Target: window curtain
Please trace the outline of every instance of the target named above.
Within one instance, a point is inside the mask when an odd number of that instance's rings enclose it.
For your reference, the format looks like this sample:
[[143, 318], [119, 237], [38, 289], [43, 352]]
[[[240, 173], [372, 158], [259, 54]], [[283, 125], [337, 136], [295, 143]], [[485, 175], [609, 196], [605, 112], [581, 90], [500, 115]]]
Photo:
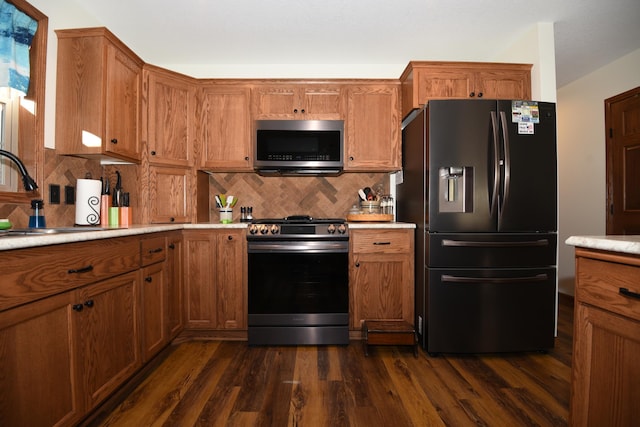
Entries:
[[37, 28], [37, 21], [27, 15], [16, 8], [13, 4], [9, 3], [4, 0], [0, 0], [0, 88], [11, 88], [25, 95], [28, 91], [30, 75], [29, 49]]

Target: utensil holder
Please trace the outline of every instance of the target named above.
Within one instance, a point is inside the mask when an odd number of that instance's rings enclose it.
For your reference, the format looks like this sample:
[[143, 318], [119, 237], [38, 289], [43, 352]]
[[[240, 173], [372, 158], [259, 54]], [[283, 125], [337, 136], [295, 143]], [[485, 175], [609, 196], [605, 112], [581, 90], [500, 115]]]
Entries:
[[220, 218], [220, 223], [225, 224], [229, 224], [233, 222], [233, 209], [231, 208], [221, 208], [220, 210], [219, 208]]

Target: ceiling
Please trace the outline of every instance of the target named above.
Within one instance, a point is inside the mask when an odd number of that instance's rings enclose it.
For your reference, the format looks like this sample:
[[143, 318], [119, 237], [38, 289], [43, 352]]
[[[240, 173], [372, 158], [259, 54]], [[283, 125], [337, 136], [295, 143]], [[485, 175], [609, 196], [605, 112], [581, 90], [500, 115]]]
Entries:
[[640, 1], [635, 0], [380, 0], [76, 0], [79, 6], [113, 32], [147, 62], [169, 68], [181, 65], [202, 66], [233, 64], [258, 69], [260, 65], [315, 64], [335, 65], [336, 69], [350, 66], [398, 66], [396, 75], [379, 77], [398, 77], [409, 60], [446, 60], [491, 61], [539, 22], [554, 22], [556, 57], [556, 87], [561, 87], [640, 47]]

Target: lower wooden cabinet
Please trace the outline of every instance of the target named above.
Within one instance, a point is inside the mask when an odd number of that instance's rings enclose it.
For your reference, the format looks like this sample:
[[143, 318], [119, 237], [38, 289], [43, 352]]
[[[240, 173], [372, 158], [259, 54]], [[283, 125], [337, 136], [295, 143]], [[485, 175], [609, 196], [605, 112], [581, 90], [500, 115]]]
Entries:
[[247, 306], [246, 251], [245, 229], [210, 229], [206, 230], [187, 230], [183, 232], [184, 237], [186, 294], [186, 328], [225, 330], [241, 330], [246, 329]]
[[167, 240], [167, 256], [166, 260], [167, 290], [167, 296], [168, 300], [167, 309], [167, 318], [169, 334], [169, 340], [173, 339], [181, 332], [184, 327], [184, 312], [183, 308], [184, 302], [184, 272], [183, 263], [184, 249], [183, 240], [181, 232], [173, 232], [168, 235]]
[[77, 338], [75, 323], [76, 314], [72, 309], [73, 304], [79, 302], [75, 292], [67, 292], [0, 313], [0, 397], [0, 426], [38, 426], [71, 425], [83, 415], [86, 406], [82, 398], [81, 371], [76, 364], [75, 349]]
[[351, 229], [349, 282], [350, 286], [350, 330], [361, 331], [363, 320], [403, 320], [413, 325], [414, 321], [414, 229]]
[[92, 408], [111, 394], [141, 366], [138, 326], [138, 303], [139, 271], [135, 271], [103, 281], [78, 290], [76, 299], [72, 307], [75, 311], [78, 327], [79, 360], [82, 366], [80, 378], [87, 401], [87, 408]]
[[640, 256], [635, 256], [593, 251], [576, 248], [576, 300], [574, 316], [574, 335], [570, 416], [570, 426], [628, 426], [637, 425], [640, 418], [640, 366], [637, 361], [640, 351]]

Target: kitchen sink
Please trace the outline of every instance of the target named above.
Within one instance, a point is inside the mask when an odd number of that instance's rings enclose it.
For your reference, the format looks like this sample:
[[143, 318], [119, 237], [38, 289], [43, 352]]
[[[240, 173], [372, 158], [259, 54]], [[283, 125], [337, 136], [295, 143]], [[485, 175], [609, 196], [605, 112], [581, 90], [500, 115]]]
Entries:
[[0, 236], [23, 236], [44, 235], [48, 235], [66, 233], [74, 233], [94, 231], [100, 231], [109, 230], [109, 228], [95, 227], [58, 227], [56, 228], [21, 228], [4, 230], [0, 231]]

